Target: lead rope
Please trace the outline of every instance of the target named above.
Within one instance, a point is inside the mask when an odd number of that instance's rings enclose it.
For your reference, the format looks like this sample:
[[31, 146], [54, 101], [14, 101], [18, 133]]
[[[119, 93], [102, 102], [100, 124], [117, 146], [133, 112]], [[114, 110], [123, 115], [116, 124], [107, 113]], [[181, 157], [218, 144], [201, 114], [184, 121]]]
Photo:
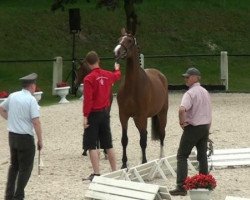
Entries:
[[[210, 164], [209, 171], [210, 173], [213, 169], [213, 160], [211, 158], [212, 155], [214, 155], [214, 151], [213, 142], [209, 137], [208, 140], [208, 155], [207, 156], [209, 161], [210, 159], [211, 166]], [[210, 132], [209, 134], [211, 134]]]

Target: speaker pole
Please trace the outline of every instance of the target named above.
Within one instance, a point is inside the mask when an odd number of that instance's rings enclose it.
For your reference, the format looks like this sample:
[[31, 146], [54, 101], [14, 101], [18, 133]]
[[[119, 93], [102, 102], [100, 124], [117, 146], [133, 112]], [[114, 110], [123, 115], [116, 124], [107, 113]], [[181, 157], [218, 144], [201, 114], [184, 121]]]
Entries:
[[77, 92], [77, 88], [75, 86], [74, 82], [76, 77], [76, 73], [75, 56], [75, 36], [77, 32], [78, 34], [80, 30], [81, 32], [80, 22], [81, 18], [80, 17], [80, 9], [78, 8], [71, 8], [73, 9], [69, 9], [69, 22], [70, 32], [73, 36], [72, 53], [72, 66], [71, 75], [72, 79], [71, 88], [71, 94], [75, 94], [75, 96]]
[[74, 82], [76, 77], [75, 70], [76, 70], [75, 61], [75, 32], [71, 33], [73, 34], [73, 38], [72, 51], [72, 75], [71, 73], [72, 77], [71, 88], [71, 93], [76, 95], [76, 91], [77, 93], [76, 88]]

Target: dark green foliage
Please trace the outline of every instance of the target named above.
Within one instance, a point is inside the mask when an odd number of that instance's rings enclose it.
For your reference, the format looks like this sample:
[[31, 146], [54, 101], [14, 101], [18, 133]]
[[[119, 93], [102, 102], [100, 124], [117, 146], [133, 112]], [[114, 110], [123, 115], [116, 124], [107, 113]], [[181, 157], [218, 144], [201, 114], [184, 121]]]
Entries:
[[[229, 55], [238, 54], [250, 54], [250, 2], [239, 0], [212, 0], [208, 1], [198, 0], [189, 1], [185, 0], [145, 0], [140, 4], [134, 4], [139, 24], [137, 28], [136, 35], [141, 51], [145, 56], [154, 54], [161, 55], [206, 54], [220, 55], [220, 51], [228, 51], [229, 59], [229, 91], [250, 92], [249, 76], [250, 72], [250, 56], [234, 57]], [[51, 12], [51, 1], [23, 0], [0, 0], [0, 44], [1, 48], [0, 55], [0, 60], [31, 59], [52, 59], [57, 56], [62, 56], [65, 60], [70, 60], [72, 55], [72, 36], [69, 32], [68, 8], [80, 7], [81, 13], [81, 32], [76, 38], [76, 58], [83, 58], [88, 51], [95, 50], [103, 57], [113, 57], [113, 50], [120, 35], [121, 28], [126, 26], [126, 16], [123, 6], [118, 6], [113, 12], [104, 8], [96, 9], [96, 0], [92, 0], [88, 3], [84, 0], [78, 0], [75, 4], [69, 3], [64, 5], [64, 11], [59, 10]], [[202, 80], [205, 84], [220, 84], [220, 57], [213, 57], [188, 57], [146, 58], [145, 66], [158, 68], [168, 77], [170, 84], [183, 84], [180, 74], [190, 65], [196, 65], [201, 71], [203, 75]], [[6, 63], [0, 62], [0, 91], [5, 90], [13, 91], [19, 89], [18, 78], [30, 72], [37, 72], [40, 78], [38, 82], [40, 87], [44, 92], [45, 97], [56, 102], [56, 98], [51, 96], [52, 74], [52, 62], [16, 63]], [[71, 61], [65, 61], [64, 66], [64, 79], [68, 76], [72, 66]], [[102, 60], [105, 69], [112, 69], [114, 60]]]

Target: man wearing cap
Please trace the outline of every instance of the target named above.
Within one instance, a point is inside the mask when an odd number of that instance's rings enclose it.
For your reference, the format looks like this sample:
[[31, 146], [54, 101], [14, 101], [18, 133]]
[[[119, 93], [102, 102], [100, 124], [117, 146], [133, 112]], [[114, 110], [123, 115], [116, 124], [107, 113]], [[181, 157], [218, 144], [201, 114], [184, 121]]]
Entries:
[[36, 84], [37, 74], [33, 73], [20, 79], [23, 89], [20, 91], [10, 94], [8, 98], [0, 105], [0, 115], [8, 121], [7, 125], [7, 129], [9, 133], [10, 161], [10, 163], [6, 187], [5, 200], [23, 200], [25, 195], [24, 190], [27, 184], [31, 174], [33, 167], [34, 158], [35, 154], [34, 131], [35, 130], [37, 137], [37, 149], [41, 150], [43, 146], [42, 139], [42, 132], [39, 117], [40, 116], [38, 103], [35, 98], [32, 94], [34, 93], [36, 88]]
[[196, 146], [197, 150], [197, 159], [199, 163], [199, 173], [206, 174], [208, 173], [207, 154], [207, 144], [209, 132], [210, 127], [212, 119], [211, 110], [211, 103], [210, 96], [207, 90], [200, 85], [200, 81], [201, 75], [198, 69], [194, 68], [189, 68], [183, 76], [186, 84], [190, 89], [183, 95], [181, 103], [179, 110], [179, 124], [183, 131], [180, 142], [179, 147], [177, 154], [177, 185], [176, 189], [170, 191], [170, 194], [174, 196], [178, 195], [185, 196], [187, 193], [183, 186], [185, 180], [187, 176], [188, 170], [187, 160], [191, 152], [193, 147]]

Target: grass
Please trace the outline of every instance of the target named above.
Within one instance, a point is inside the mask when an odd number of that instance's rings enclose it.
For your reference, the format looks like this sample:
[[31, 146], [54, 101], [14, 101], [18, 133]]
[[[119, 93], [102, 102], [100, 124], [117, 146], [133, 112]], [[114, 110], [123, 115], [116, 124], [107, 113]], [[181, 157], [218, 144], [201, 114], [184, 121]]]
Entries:
[[[249, 22], [250, 14], [250, 2], [239, 0], [213, 0], [207, 1], [195, 0], [191, 1], [181, 0], [177, 1], [171, 0], [144, 0], [142, 4], [135, 5], [140, 25], [138, 27], [136, 36], [142, 52], [145, 56], [152, 55], [213, 54], [219, 55], [221, 51], [228, 51], [229, 59], [229, 90], [233, 92], [250, 92], [250, 84], [249, 80], [250, 68], [249, 56], [241, 57], [229, 56], [235, 54], [250, 54], [250, 26]], [[32, 0], [1, 0], [0, 5], [0, 39], [1, 50], [0, 55], [0, 60], [51, 59], [57, 56], [62, 56], [65, 60], [70, 60], [72, 56], [72, 36], [69, 32], [68, 15], [67, 8], [76, 7], [81, 8], [81, 33], [76, 38], [76, 58], [82, 58], [90, 50], [96, 50], [102, 57], [113, 57], [113, 49], [117, 43], [121, 27], [125, 27], [125, 16], [122, 4], [116, 11], [109, 11], [105, 8], [96, 9], [94, 0], [89, 3], [79, 0], [77, 4], [67, 4], [65, 11], [50, 12], [51, 1], [44, 0], [40, 1]], [[202, 82], [206, 84], [220, 84], [220, 57], [212, 57], [187, 57], [145, 58], [145, 67], [152, 66], [162, 71], [168, 77], [170, 84], [183, 84], [180, 74], [190, 65], [196, 65], [203, 73]], [[52, 62], [22, 62], [12, 63], [0, 62], [0, 90], [16, 91], [20, 88], [18, 78], [31, 72], [37, 72], [39, 76], [38, 83], [44, 94], [41, 104], [57, 102], [57, 98], [51, 95], [52, 77]], [[68, 61], [64, 63], [64, 79], [70, 72], [72, 64]], [[105, 69], [112, 69], [113, 60], [102, 60]]]

